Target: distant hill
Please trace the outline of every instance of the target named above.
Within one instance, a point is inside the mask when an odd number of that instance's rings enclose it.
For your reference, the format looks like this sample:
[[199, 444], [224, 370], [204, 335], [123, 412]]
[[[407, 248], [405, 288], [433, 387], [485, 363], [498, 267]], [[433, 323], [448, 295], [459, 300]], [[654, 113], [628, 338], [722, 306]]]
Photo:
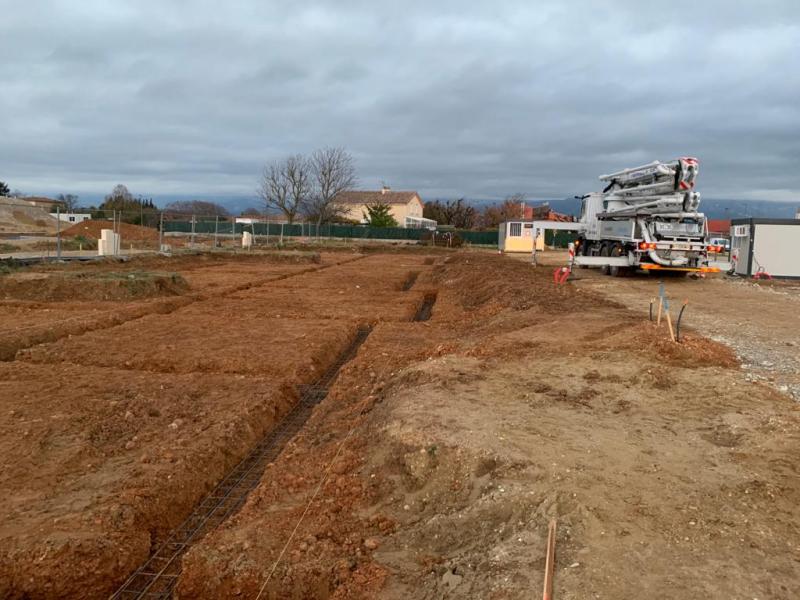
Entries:
[[[715, 199], [703, 198], [699, 209], [710, 219], [731, 219], [751, 217], [774, 218], [794, 218], [795, 212], [800, 206], [800, 198], [795, 202], [777, 202], [727, 199]], [[580, 200], [575, 198], [564, 198], [549, 200], [527, 200], [528, 205], [538, 205], [548, 201], [553, 210], [560, 213], [576, 215], [580, 214]], [[479, 200], [471, 202], [474, 206], [481, 207], [498, 202], [490, 200]]]
[[796, 211], [800, 206], [800, 197], [797, 202], [779, 202], [712, 199], [702, 199], [700, 208], [710, 219], [730, 219], [751, 217], [774, 218], [794, 218]]
[[[800, 207], [800, 196], [797, 202], [772, 202], [768, 201], [702, 198], [701, 209], [709, 218], [716, 219], [745, 218], [750, 216], [772, 218], [793, 218], [796, 210]], [[169, 195], [153, 196], [156, 203], [160, 208], [175, 200], [208, 200], [222, 205], [233, 214], [237, 214], [246, 209], [252, 207], [263, 209], [263, 202], [255, 196], [246, 196], [180, 195]], [[528, 205], [537, 205], [548, 200], [552, 209], [559, 213], [578, 215], [580, 210], [580, 200], [570, 197], [559, 199], [527, 199]], [[501, 202], [500, 200], [480, 199], [468, 199], [469, 204], [478, 208]], [[98, 203], [103, 200], [100, 196], [87, 195], [81, 197], [82, 204]], [[438, 198], [423, 195], [423, 200], [433, 200]]]

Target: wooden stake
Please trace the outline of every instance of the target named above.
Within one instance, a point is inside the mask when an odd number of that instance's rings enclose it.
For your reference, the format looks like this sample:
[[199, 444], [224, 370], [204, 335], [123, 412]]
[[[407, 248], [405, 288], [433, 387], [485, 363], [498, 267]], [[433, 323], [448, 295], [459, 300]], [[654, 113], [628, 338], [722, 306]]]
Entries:
[[543, 596], [543, 600], [552, 600], [553, 596], [554, 559], [556, 536], [556, 520], [554, 517], [550, 522], [548, 530], [547, 552], [546, 557], [544, 584]]
[[666, 311], [666, 317], [667, 323], [669, 327], [669, 331], [672, 342], [676, 342], [676, 341], [671, 321], [671, 319], [669, 311]]
[[663, 301], [663, 297], [661, 296], [659, 297], [658, 310], [657, 323], [657, 327], [660, 327], [662, 313]]

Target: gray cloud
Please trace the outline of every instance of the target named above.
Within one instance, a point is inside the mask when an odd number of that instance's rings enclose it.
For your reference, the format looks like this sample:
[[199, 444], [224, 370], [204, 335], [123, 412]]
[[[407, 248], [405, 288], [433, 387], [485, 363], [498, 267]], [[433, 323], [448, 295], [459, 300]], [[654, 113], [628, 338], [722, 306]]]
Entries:
[[795, 199], [800, 195], [800, 4], [793, 0], [750, 3], [675, 1], [656, 6], [628, 0], [600, 4], [592, 1], [494, 2], [471, 8], [460, 2], [406, 2], [384, 7], [367, 1], [218, 3], [214, 2], [5, 2], [0, 30], [0, 178], [27, 192], [104, 193], [120, 181], [142, 194], [250, 195], [264, 161], [326, 145], [345, 145], [356, 157], [362, 184], [418, 189], [424, 196], [498, 197], [521, 190], [536, 199], [599, 189], [598, 174], [637, 163], [689, 154], [702, 159], [701, 190], [708, 197]]

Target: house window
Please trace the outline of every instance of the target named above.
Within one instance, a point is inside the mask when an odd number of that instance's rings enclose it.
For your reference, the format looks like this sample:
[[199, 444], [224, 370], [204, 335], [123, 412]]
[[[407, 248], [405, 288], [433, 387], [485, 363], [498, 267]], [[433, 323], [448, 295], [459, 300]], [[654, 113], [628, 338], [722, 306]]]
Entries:
[[513, 222], [509, 224], [509, 237], [521, 237], [522, 233], [522, 224], [517, 222]]
[[70, 216], [69, 218], [68, 216], [68, 220], [71, 222], [74, 222], [75, 221], [75, 217], [74, 216]]
[[733, 237], [747, 237], [748, 233], [748, 225], [736, 225], [733, 229]]

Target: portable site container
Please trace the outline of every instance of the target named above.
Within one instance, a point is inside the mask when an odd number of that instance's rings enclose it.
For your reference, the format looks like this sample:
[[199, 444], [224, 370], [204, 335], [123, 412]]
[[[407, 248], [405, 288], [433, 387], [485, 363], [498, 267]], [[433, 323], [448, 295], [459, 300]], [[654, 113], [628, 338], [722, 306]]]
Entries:
[[751, 218], [749, 219], [734, 219], [731, 223], [731, 259], [735, 274], [751, 277], [761, 272], [777, 278], [800, 278], [800, 219], [777, 219]]
[[[520, 252], [533, 253], [534, 241], [533, 235], [534, 229], [534, 220], [515, 220], [503, 222], [499, 226], [499, 235], [498, 239], [499, 249], [502, 252]], [[536, 250], [544, 250], [544, 234], [542, 230], [535, 241], [536, 245]]]

